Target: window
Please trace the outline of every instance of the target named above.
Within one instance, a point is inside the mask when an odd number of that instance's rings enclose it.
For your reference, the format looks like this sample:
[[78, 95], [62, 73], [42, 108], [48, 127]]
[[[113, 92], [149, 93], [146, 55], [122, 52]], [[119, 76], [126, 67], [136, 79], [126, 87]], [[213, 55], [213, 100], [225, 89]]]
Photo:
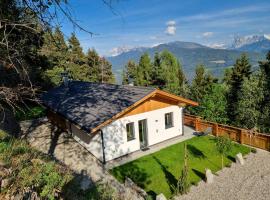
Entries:
[[135, 139], [134, 127], [134, 123], [133, 122], [131, 123], [126, 124], [127, 139], [127, 141], [129, 141]]
[[173, 114], [171, 111], [170, 113], [166, 113], [165, 116], [165, 127], [166, 129], [169, 128], [173, 127]]

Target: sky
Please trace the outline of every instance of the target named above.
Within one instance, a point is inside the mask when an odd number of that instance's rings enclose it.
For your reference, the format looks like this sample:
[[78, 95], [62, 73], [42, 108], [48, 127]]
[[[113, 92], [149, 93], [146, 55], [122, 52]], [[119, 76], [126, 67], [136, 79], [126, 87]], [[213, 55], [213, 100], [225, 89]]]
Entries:
[[65, 37], [69, 37], [72, 32], [75, 32], [86, 52], [88, 48], [95, 48], [102, 56], [107, 56], [115, 54], [118, 48], [129, 48], [145, 46], [152, 46], [173, 41], [184, 41], [195, 42], [214, 47], [222, 47], [230, 44], [236, 35], [243, 36], [257, 34], [270, 34], [270, 0], [112, 0], [112, 9], [104, 4], [102, 0], [69, 0], [69, 8], [75, 20], [84, 28], [94, 33], [92, 36], [85, 32], [79, 30], [70, 23], [67, 19], [63, 17], [59, 19]]

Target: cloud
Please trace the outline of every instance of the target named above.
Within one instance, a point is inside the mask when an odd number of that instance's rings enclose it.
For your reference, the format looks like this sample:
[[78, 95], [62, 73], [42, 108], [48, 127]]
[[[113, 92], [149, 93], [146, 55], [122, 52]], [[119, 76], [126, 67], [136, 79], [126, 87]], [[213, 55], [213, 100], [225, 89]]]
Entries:
[[172, 20], [171, 20], [166, 23], [167, 27], [165, 31], [166, 34], [169, 35], [175, 35], [176, 33], [176, 22]]
[[167, 22], [166, 25], [169, 26], [175, 26], [176, 24], [177, 23], [173, 20], [171, 20]]
[[226, 49], [227, 45], [224, 43], [215, 43], [211, 44], [208, 44], [207, 46], [212, 48], [219, 49]]
[[214, 33], [212, 32], [205, 32], [201, 35], [206, 38], [209, 37], [213, 36]]

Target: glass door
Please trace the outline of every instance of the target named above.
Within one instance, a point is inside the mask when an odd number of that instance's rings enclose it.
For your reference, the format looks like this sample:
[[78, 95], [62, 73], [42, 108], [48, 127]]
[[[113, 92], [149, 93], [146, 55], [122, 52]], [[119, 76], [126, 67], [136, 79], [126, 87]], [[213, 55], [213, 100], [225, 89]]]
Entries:
[[140, 147], [142, 149], [147, 147], [148, 146], [147, 135], [147, 120], [145, 119], [143, 120], [138, 121], [139, 131]]

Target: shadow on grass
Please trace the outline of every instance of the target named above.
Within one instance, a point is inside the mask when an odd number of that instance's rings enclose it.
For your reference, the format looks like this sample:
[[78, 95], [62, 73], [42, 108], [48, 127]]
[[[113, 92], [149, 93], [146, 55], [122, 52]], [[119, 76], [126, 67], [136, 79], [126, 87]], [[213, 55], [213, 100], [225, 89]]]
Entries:
[[154, 158], [156, 162], [160, 165], [160, 167], [162, 170], [165, 176], [167, 183], [169, 185], [170, 191], [173, 193], [174, 192], [177, 185], [177, 180], [173, 174], [167, 170], [167, 166], [163, 165], [160, 161], [159, 159], [154, 156], [153, 158]]
[[199, 177], [203, 180], [205, 180], [205, 174], [198, 170], [194, 169], [191, 170]]
[[145, 188], [146, 185], [151, 183], [150, 179], [149, 181], [149, 176], [145, 171], [145, 170], [138, 167], [135, 163], [131, 162], [129, 163], [128, 163], [119, 167], [113, 168], [115, 169], [110, 170], [110, 173], [114, 176], [119, 180], [123, 182], [124, 182], [126, 177], [128, 177], [141, 188]]
[[206, 159], [207, 158], [203, 152], [201, 150], [194, 146], [190, 144], [188, 144], [187, 147], [188, 150], [191, 155], [197, 158], [204, 159]]
[[227, 156], [227, 157], [230, 161], [235, 162], [236, 161], [234, 157], [230, 155]]
[[156, 199], [157, 193], [152, 190], [148, 191], [147, 194], [152, 198], [150, 199], [154, 199], [152, 200]]

